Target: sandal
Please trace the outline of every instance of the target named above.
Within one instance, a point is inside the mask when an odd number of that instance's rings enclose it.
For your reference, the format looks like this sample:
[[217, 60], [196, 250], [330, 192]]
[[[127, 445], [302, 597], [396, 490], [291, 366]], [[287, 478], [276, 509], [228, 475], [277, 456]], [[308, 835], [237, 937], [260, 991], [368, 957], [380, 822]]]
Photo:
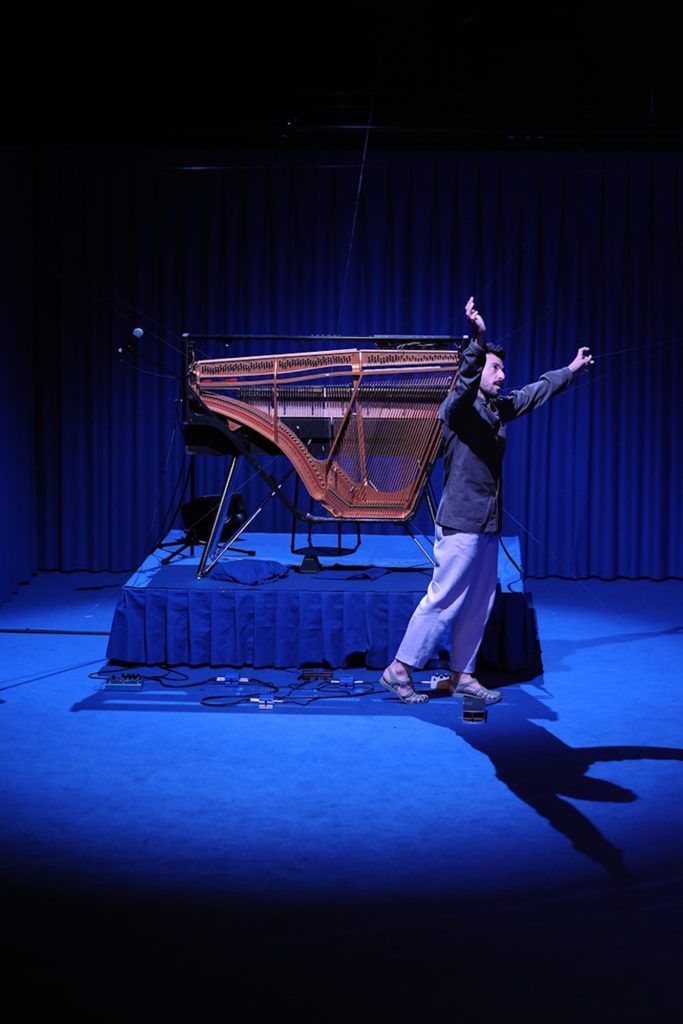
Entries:
[[502, 694], [498, 691], [488, 689], [480, 684], [478, 680], [471, 679], [465, 682], [459, 682], [451, 692], [455, 695], [463, 696], [476, 699], [486, 703], [496, 703], [502, 699]]
[[[387, 689], [393, 693], [402, 702], [408, 704], [419, 704], [427, 702], [430, 699], [426, 693], [418, 692], [414, 690], [411, 679], [405, 681], [397, 679], [389, 669], [391, 680], [385, 679], [384, 672], [378, 681]], [[404, 694], [399, 693], [399, 688], [404, 689], [408, 687], [408, 692]]]

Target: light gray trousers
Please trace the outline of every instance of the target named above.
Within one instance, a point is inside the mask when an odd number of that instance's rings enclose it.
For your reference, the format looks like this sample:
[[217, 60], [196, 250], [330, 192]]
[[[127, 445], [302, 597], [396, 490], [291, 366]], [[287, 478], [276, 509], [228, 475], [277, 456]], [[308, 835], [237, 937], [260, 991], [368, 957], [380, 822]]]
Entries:
[[432, 655], [441, 639], [450, 632], [450, 649], [449, 664], [451, 671], [472, 673], [496, 593], [498, 535], [462, 533], [443, 527], [435, 526], [434, 571], [427, 592], [413, 613], [395, 658], [411, 667], [422, 668]]

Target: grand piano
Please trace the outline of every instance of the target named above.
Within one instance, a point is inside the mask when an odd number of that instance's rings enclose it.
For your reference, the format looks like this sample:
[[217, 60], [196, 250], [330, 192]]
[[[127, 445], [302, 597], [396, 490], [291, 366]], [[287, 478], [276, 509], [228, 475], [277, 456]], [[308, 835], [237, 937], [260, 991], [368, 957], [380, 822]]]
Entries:
[[[285, 339], [281, 336], [241, 336], [246, 341], [297, 342], [297, 351], [214, 359], [196, 357], [196, 341], [207, 336], [186, 335], [184, 434], [186, 452], [196, 455], [210, 452], [230, 456], [230, 464], [210, 536], [199, 563], [198, 576], [206, 575], [214, 564], [227, 513], [234, 470], [239, 457], [247, 459], [297, 518], [309, 523], [406, 523], [414, 516], [442, 442], [437, 410], [455, 383], [460, 359], [459, 348], [468, 339], [439, 336], [302, 337]], [[262, 454], [284, 454], [297, 479], [313, 501], [324, 510], [320, 516], [300, 508], [261, 464]], [[339, 348], [307, 351], [303, 345], [337, 343]], [[253, 519], [245, 520], [226, 543], [231, 544]]]

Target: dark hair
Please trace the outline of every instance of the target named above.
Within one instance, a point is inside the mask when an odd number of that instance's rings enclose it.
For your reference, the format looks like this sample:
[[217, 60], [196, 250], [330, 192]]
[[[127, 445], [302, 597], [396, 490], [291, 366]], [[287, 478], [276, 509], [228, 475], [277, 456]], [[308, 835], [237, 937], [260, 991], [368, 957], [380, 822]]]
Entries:
[[505, 351], [503, 347], [492, 343], [486, 342], [484, 347], [485, 347], [486, 352], [498, 356], [503, 362], [505, 359]]

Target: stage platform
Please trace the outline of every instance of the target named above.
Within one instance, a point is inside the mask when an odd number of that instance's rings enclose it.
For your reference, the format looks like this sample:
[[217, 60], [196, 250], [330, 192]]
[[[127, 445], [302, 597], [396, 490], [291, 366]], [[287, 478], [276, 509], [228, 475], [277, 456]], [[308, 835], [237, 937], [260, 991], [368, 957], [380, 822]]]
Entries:
[[[123, 586], [114, 615], [107, 653], [109, 661], [125, 665], [247, 666], [285, 668], [312, 666], [382, 668], [392, 659], [411, 614], [425, 592], [431, 576], [431, 539], [419, 537], [422, 550], [411, 536], [397, 534], [364, 536], [357, 550], [347, 555], [319, 555], [320, 571], [302, 571], [303, 555], [291, 553], [291, 534], [242, 534], [238, 548], [254, 552], [253, 556], [228, 550], [207, 577], [197, 578], [202, 546], [184, 551], [167, 564], [162, 564], [182, 535], [174, 530]], [[481, 661], [529, 680], [543, 671], [533, 603], [520, 578], [521, 557], [517, 537], [505, 537], [499, 549], [499, 591], [480, 654]], [[428, 667], [446, 664], [447, 649], [438, 650]]]

